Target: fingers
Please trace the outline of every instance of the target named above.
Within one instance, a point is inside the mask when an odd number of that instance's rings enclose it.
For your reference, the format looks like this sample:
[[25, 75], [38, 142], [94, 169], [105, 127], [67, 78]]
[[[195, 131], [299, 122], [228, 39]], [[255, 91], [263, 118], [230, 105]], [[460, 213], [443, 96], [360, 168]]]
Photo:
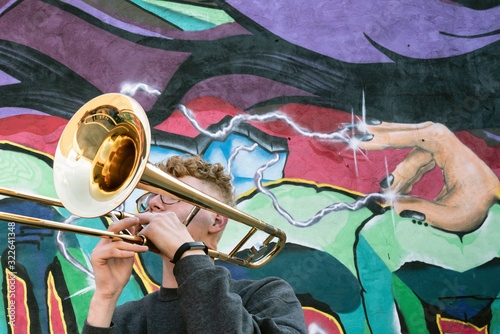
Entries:
[[134, 257], [136, 253], [142, 253], [148, 251], [148, 247], [140, 245], [124, 242], [126, 241], [114, 241], [112, 242], [104, 242], [99, 245], [94, 250], [91, 257], [92, 260], [106, 260], [114, 258], [129, 258]]
[[136, 214], [138, 221], [140, 226], [143, 226], [143, 229], [137, 235], [146, 234], [146, 231], [154, 229], [156, 232], [158, 229], [167, 231], [180, 230], [187, 231], [186, 226], [182, 223], [174, 212], [165, 211], [160, 213], [142, 213]]
[[134, 216], [135, 217], [130, 217], [114, 222], [111, 223], [108, 227], [108, 231], [111, 232], [119, 234], [122, 231], [128, 230], [129, 231], [133, 234], [139, 229], [140, 225], [139, 219], [138, 218]]
[[176, 214], [172, 212], [166, 211], [167, 212], [155, 213], [141, 213], [136, 215], [140, 224], [146, 225], [139, 233], [138, 235], [144, 235], [151, 244], [155, 246], [152, 250], [171, 259], [176, 250], [185, 242], [194, 241], [187, 228], [178, 218]]
[[406, 157], [394, 170], [391, 174], [386, 177], [380, 184], [381, 188], [385, 190], [389, 189], [397, 194], [401, 194], [406, 195], [413, 189], [413, 185], [419, 181], [425, 174], [433, 169], [436, 165], [431, 154], [419, 148], [414, 148]]
[[135, 219], [136, 218], [139, 225], [146, 225], [150, 223], [153, 219], [158, 219], [160, 216], [162, 220], [164, 220], [171, 221], [175, 223], [180, 222], [176, 214], [172, 212], [167, 211], [160, 213], [153, 213], [149, 212], [139, 213], [135, 215]]
[[381, 124], [375, 125], [366, 125], [363, 130], [373, 136], [371, 137], [355, 135], [355, 138], [361, 139], [355, 143], [359, 148], [369, 150], [380, 150], [389, 148], [402, 149], [400, 148], [417, 147], [421, 141], [419, 135], [427, 129], [432, 127], [433, 123], [429, 122], [417, 124], [408, 124], [388, 123], [382, 122]]
[[441, 124], [430, 122], [416, 124], [405, 124], [383, 123], [379, 125], [366, 125], [366, 131], [374, 136], [370, 140], [364, 139], [356, 143], [359, 148], [369, 150], [378, 150], [390, 148], [396, 149], [411, 148], [418, 147], [434, 155], [443, 152], [442, 148], [448, 146], [450, 142], [458, 141], [452, 132], [445, 126]]
[[370, 133], [380, 133], [391, 132], [412, 131], [419, 130], [427, 128], [433, 125], [433, 122], [413, 123], [397, 123], [381, 122], [377, 124], [368, 124], [366, 126]]

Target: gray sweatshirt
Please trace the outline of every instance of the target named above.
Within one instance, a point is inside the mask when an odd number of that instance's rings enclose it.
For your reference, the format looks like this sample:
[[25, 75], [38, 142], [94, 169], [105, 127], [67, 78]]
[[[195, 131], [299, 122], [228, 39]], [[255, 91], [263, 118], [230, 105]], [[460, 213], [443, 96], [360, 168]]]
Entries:
[[216, 334], [235, 333], [307, 333], [303, 310], [290, 285], [280, 278], [267, 278], [260, 280], [233, 280], [226, 268], [214, 265], [208, 256], [193, 255], [180, 259], [173, 269], [179, 288], [175, 289], [163, 288], [136, 301], [131, 301], [117, 307], [113, 316], [112, 326], [108, 328], [97, 328], [85, 323], [82, 334], [103, 333], [197, 333], [212, 333]]

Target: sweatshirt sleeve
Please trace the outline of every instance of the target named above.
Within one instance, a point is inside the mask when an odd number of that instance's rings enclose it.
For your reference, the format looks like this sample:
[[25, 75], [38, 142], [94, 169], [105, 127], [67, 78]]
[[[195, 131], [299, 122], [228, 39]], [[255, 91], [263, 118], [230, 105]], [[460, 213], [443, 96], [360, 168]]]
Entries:
[[114, 332], [114, 327], [112, 323], [111, 327], [104, 328], [100, 327], [95, 327], [87, 323], [87, 320], [85, 320], [84, 325], [82, 330], [82, 334], [113, 334]]
[[244, 287], [240, 286], [238, 293], [231, 291], [231, 280], [229, 272], [226, 268], [215, 266], [208, 256], [192, 255], [181, 259], [175, 266], [174, 271], [179, 287], [178, 292], [181, 310], [189, 333], [307, 333], [303, 310], [290, 285], [280, 278], [269, 278], [257, 281], [249, 281]]

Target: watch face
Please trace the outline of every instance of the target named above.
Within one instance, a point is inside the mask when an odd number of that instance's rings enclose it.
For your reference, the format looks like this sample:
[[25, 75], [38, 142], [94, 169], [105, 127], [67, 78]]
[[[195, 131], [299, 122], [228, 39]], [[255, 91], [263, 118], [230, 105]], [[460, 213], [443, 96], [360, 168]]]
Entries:
[[202, 242], [193, 242], [195, 243], [190, 243], [190, 249], [200, 249], [205, 251], [206, 254], [208, 251], [208, 247]]
[[200, 242], [193, 242], [195, 243], [190, 243], [190, 249], [203, 249], [207, 246], [204, 243]]

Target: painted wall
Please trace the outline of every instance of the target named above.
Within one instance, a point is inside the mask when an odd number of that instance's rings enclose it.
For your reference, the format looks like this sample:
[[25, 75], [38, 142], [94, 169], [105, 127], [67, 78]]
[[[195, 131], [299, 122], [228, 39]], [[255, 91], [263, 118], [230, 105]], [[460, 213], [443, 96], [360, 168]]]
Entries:
[[[251, 270], [227, 265], [237, 279], [280, 275], [292, 285], [304, 308], [310, 333], [500, 333], [499, 274], [500, 207], [498, 203], [500, 163], [500, 2], [458, 0], [368, 1], [226, 0], [205, 1], [111, 0], [7, 0], [0, 3], [0, 186], [56, 198], [53, 181], [54, 156], [60, 135], [73, 114], [88, 101], [102, 93], [119, 92], [134, 97], [146, 111], [152, 130], [151, 163], [173, 154], [202, 154], [207, 160], [221, 162], [233, 175], [238, 197], [238, 208], [287, 232], [288, 239], [284, 250], [266, 266]], [[0, 333], [76, 333], [81, 330], [94, 286], [89, 256], [98, 239], [5, 222], [0, 225], [0, 241], [4, 314], [0, 319]], [[64, 209], [1, 196], [0, 210], [102, 229], [109, 223], [105, 218], [78, 219]], [[158, 259], [153, 253], [137, 257], [133, 276], [119, 303], [137, 298], [159, 287]], [[227, 249], [240, 227], [231, 227], [221, 244]], [[122, 207], [133, 213], [137, 189]]]

